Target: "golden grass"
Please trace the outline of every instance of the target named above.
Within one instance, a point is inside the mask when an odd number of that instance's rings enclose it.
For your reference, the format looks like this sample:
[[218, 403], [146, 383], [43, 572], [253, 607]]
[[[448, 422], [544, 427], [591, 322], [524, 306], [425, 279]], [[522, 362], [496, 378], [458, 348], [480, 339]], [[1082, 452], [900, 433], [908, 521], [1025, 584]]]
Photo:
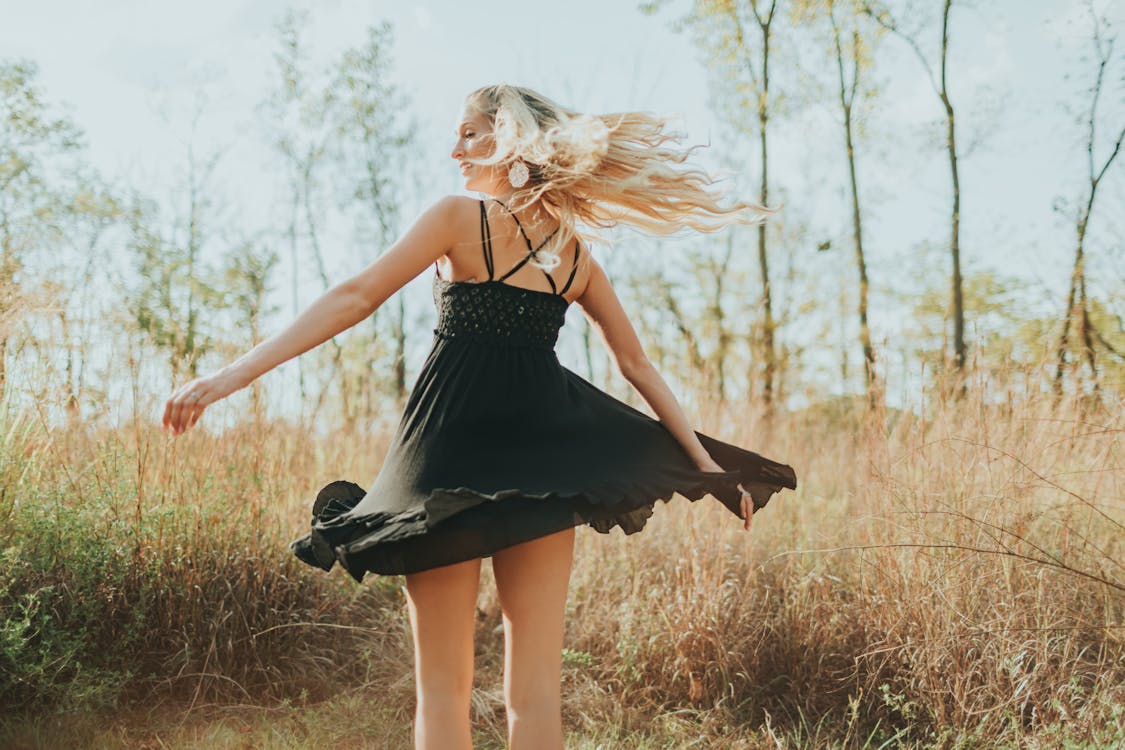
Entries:
[[[924, 417], [907, 412], [861, 416], [814, 410], [744, 423], [709, 417], [699, 429], [794, 465], [801, 489], [777, 495], [745, 534], [734, 517], [710, 498], [661, 504], [646, 531], [633, 537], [580, 532], [568, 608], [563, 714], [575, 747], [1102, 747], [1125, 741], [1125, 585], [1122, 408], [1042, 397], [991, 404], [972, 391], [962, 400], [927, 404]], [[286, 422], [248, 424], [217, 436], [200, 429], [174, 440], [147, 423], [101, 432], [79, 426], [46, 431], [34, 414], [4, 416], [2, 455], [5, 566], [0, 589], [6, 619], [0, 696], [19, 714], [2, 728], [10, 744], [36, 746], [35, 732], [70, 732], [103, 746], [305, 747], [404, 746], [413, 706], [409, 633], [399, 579], [373, 577], [359, 587], [337, 569], [328, 577], [292, 559], [285, 544], [304, 532], [312, 492], [333, 478], [370, 482], [388, 436], [335, 435], [319, 442]], [[481, 588], [474, 717], [479, 747], [502, 747], [500, 610], [489, 574]], [[86, 724], [44, 720], [62, 708], [100, 712]], [[160, 719], [136, 719], [156, 705]]]

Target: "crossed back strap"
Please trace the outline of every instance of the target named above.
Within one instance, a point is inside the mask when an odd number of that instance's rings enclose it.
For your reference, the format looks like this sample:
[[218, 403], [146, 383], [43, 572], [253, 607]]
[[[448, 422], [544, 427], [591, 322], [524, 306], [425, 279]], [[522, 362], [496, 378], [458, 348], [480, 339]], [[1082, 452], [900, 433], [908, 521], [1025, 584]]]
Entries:
[[[502, 283], [521, 268], [553, 237], [557, 230], [551, 232], [537, 248], [533, 248], [517, 216], [510, 211], [504, 203], [496, 199], [491, 199], [504, 207], [516, 222], [518, 229], [528, 248], [528, 253], [518, 262], [498, 279], [494, 278], [495, 270], [491, 239], [491, 234], [484, 200], [479, 201], [480, 211], [480, 222], [483, 253], [489, 281], [497, 281]], [[562, 297], [569, 289], [576, 275], [578, 261], [582, 245], [576, 240], [576, 248], [571, 270], [567, 280], [562, 289], [558, 290], [553, 276], [544, 269], [540, 269], [546, 277], [553, 293]], [[441, 278], [436, 260], [434, 264], [435, 273]]]
[[[531, 242], [515, 214], [511, 212], [503, 202], [493, 199], [503, 207], [515, 221], [528, 249], [528, 253], [510, 269], [496, 280], [502, 282], [520, 269], [553, 237], [557, 230], [551, 232], [538, 247], [533, 248]], [[480, 206], [483, 244], [486, 267], [489, 274], [489, 280], [493, 280], [494, 272], [494, 263], [491, 242], [491, 235], [484, 201], [480, 200]], [[562, 296], [570, 287], [575, 277], [581, 245], [576, 241], [576, 248], [571, 270], [568, 278], [562, 289], [558, 290], [553, 276], [544, 269], [540, 269], [546, 277], [553, 293]]]

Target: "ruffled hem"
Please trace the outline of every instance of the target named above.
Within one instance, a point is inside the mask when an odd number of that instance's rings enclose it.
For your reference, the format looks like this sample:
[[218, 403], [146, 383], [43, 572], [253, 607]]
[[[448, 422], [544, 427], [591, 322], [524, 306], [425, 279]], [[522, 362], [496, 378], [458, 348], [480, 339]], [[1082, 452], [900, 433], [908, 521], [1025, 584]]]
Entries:
[[[617, 525], [627, 536], [643, 530], [658, 501], [668, 502], [677, 493], [694, 502], [709, 493], [741, 519], [741, 484], [752, 496], [755, 512], [766, 505], [772, 496], [783, 488], [796, 489], [796, 475], [789, 466], [778, 464], [756, 468], [757, 476], [748, 479], [744, 471], [703, 472], [686, 470], [678, 481], [628, 481], [575, 492], [529, 492], [514, 488], [485, 493], [468, 487], [433, 488], [420, 510], [397, 513], [380, 512], [360, 515], [350, 513], [367, 494], [356, 482], [336, 480], [320, 489], [312, 509], [311, 533], [289, 544], [292, 552], [304, 562], [329, 572], [337, 561], [359, 583], [368, 572], [386, 575], [404, 574], [484, 556], [520, 542], [577, 525], [587, 525], [601, 533], [608, 533]], [[528, 502], [543, 512], [543, 521], [498, 539], [482, 532], [468, 545], [462, 544], [459, 552], [441, 548], [440, 533], [449, 529], [451, 538], [458, 538], [458, 522], [470, 518], [469, 510], [485, 513], [529, 510]], [[431, 553], [418, 554], [418, 542], [433, 542]]]

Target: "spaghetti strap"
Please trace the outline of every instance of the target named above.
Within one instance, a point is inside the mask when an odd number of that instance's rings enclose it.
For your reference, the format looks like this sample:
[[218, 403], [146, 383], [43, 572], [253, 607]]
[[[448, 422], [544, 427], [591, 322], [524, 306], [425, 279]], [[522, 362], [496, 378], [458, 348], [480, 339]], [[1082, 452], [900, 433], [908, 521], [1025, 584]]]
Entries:
[[565, 295], [566, 291], [568, 291], [576, 275], [578, 261], [581, 248], [580, 244], [576, 239], [576, 243], [574, 259], [572, 264], [572, 268], [567, 281], [563, 288], [559, 293], [559, 295]]
[[488, 275], [488, 280], [493, 280], [494, 270], [494, 266], [491, 242], [490, 229], [488, 224], [485, 204], [483, 200], [479, 201], [481, 217], [480, 221], [481, 227], [482, 246]]
[[498, 280], [503, 281], [520, 269], [532, 257], [532, 253], [527, 254], [520, 261], [502, 276]]
[[[533, 256], [557, 233], [558, 229], [551, 232], [538, 247], [533, 248], [531, 243], [518, 218], [514, 213], [509, 210], [505, 204], [497, 199], [493, 199], [507, 210], [509, 215], [514, 219], [528, 249], [528, 254], [521, 259], [518, 263], [502, 276], [498, 280], [503, 281], [520, 269]], [[551, 274], [544, 269], [539, 269], [544, 273], [551, 288], [553, 294], [557, 294], [557, 287]]]

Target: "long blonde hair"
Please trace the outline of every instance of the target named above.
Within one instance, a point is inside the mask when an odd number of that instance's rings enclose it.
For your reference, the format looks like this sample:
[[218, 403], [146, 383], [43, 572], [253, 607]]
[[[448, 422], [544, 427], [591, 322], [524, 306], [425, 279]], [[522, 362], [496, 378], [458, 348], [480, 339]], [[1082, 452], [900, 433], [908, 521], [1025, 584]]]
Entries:
[[718, 181], [702, 169], [685, 164], [696, 146], [685, 149], [678, 146], [684, 134], [666, 130], [672, 118], [639, 111], [592, 115], [575, 112], [528, 88], [503, 84], [482, 87], [470, 93], [464, 102], [491, 122], [495, 149], [489, 158], [465, 160], [479, 165], [502, 165], [502, 173], [518, 159], [526, 164], [531, 178], [509, 199], [508, 208], [514, 212], [539, 200], [546, 211], [559, 221], [560, 228], [530, 262], [548, 270], [558, 264], [558, 256], [576, 237], [587, 238], [575, 228], [577, 222], [604, 230], [624, 223], [661, 236], [688, 227], [712, 233], [732, 224], [759, 224], [778, 209], [740, 200], [722, 205], [723, 196], [706, 189]]

